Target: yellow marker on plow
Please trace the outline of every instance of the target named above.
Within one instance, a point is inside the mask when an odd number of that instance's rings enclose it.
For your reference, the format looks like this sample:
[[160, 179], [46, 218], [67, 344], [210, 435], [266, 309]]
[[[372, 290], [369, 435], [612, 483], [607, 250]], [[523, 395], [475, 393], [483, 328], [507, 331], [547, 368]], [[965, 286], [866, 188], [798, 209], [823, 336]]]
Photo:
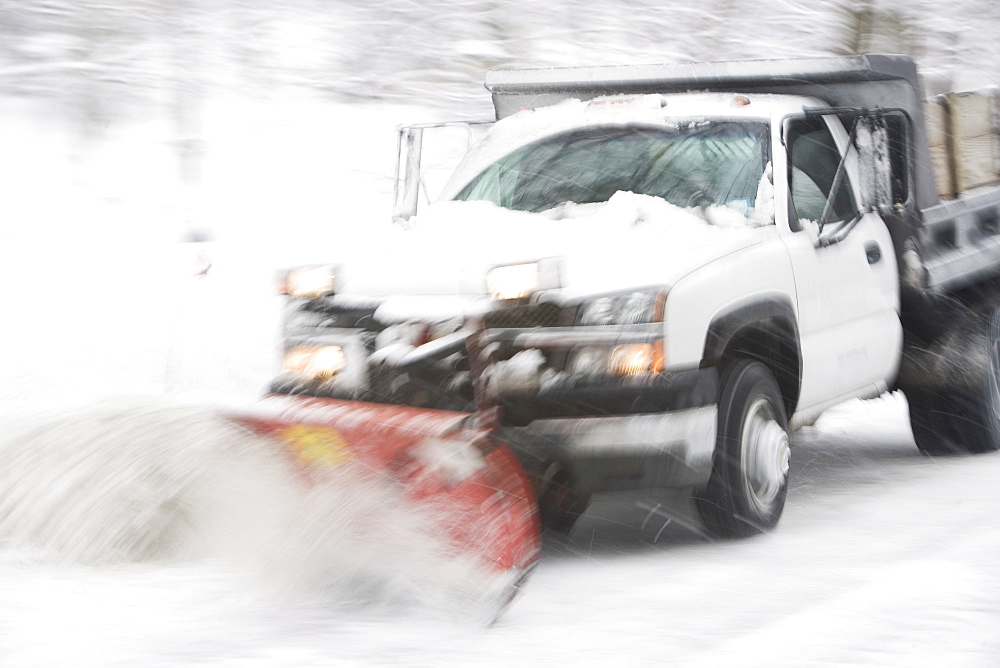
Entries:
[[335, 467], [350, 461], [353, 457], [347, 447], [346, 441], [338, 431], [325, 427], [297, 424], [286, 427], [279, 432], [280, 437], [290, 448], [300, 461], [308, 466], [320, 466]]

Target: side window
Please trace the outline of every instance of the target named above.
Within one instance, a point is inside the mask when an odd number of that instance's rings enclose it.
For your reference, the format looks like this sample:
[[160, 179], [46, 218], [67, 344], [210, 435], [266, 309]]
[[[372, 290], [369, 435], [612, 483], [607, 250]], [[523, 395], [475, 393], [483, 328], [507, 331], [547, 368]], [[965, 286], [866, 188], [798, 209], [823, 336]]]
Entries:
[[[789, 181], [795, 214], [800, 219], [819, 221], [831, 192], [840, 162], [841, 156], [834, 139], [822, 116], [794, 120], [790, 125], [788, 134], [789, 158]], [[834, 193], [832, 211], [827, 222], [843, 220], [853, 215], [858, 210], [849, 177], [844, 173], [838, 191]]]

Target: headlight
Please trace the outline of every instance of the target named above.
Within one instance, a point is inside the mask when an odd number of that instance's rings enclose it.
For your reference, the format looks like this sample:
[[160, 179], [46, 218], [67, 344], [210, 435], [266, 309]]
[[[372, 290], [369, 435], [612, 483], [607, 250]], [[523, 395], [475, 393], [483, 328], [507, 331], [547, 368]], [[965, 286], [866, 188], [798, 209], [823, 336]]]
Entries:
[[597, 325], [610, 325], [615, 323], [616, 319], [613, 298], [607, 297], [603, 297], [594, 300], [581, 306], [580, 312], [578, 320], [580, 325], [590, 326]]
[[331, 378], [346, 367], [346, 357], [341, 346], [331, 345], [329, 346], [301, 346], [289, 349], [285, 352], [283, 368], [285, 373], [300, 375], [312, 380], [323, 380]]
[[279, 292], [294, 298], [314, 299], [333, 292], [335, 287], [336, 272], [333, 266], [325, 265], [304, 267], [291, 270], [284, 278], [279, 287]]
[[[614, 345], [588, 345], [575, 349], [571, 354], [568, 367], [572, 373], [589, 376], [629, 377], [662, 373], [665, 367], [664, 344], [662, 338], [643, 342]], [[639, 325], [662, 322], [664, 315], [666, 291], [661, 289], [647, 289], [602, 296], [583, 303], [578, 311], [577, 324], [584, 327], [600, 326], [625, 328], [630, 325]]]
[[585, 303], [581, 306], [578, 318], [578, 324], [586, 326], [605, 325], [625, 325], [662, 321], [666, 292], [658, 290], [645, 290], [600, 297]]
[[487, 275], [487, 286], [490, 296], [496, 299], [507, 300], [524, 298], [529, 296], [539, 288], [539, 268], [538, 263], [521, 264], [496, 267], [489, 271]]

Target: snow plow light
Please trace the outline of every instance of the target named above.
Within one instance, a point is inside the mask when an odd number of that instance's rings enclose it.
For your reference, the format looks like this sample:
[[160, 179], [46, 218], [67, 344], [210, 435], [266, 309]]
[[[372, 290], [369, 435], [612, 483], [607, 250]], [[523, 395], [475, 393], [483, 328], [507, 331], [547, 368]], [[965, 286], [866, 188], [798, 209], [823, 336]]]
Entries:
[[279, 293], [295, 298], [312, 299], [334, 292], [336, 274], [334, 267], [326, 265], [315, 266], [303, 267], [291, 270], [284, 278], [279, 287]]
[[313, 380], [322, 380], [331, 378], [346, 367], [346, 358], [341, 346], [332, 345], [330, 346], [302, 346], [289, 349], [285, 352], [283, 368], [285, 373], [303, 376]]
[[487, 273], [487, 285], [490, 296], [496, 299], [504, 300], [521, 299], [529, 296], [539, 288], [539, 264], [531, 263], [494, 267]]

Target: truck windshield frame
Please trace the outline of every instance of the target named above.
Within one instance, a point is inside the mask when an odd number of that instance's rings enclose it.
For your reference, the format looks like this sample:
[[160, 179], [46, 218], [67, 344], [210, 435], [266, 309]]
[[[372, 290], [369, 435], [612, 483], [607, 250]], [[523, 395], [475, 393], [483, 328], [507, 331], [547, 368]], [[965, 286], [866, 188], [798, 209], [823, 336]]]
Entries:
[[755, 203], [758, 188], [771, 158], [768, 123], [763, 119], [711, 118], [671, 125], [637, 124], [597, 125], [564, 131], [520, 147], [497, 160], [474, 178], [455, 196], [455, 200], [485, 200], [509, 209], [537, 212], [546, 211], [567, 203], [584, 204], [605, 202], [618, 191], [655, 196], [681, 207], [731, 206], [748, 214]]

